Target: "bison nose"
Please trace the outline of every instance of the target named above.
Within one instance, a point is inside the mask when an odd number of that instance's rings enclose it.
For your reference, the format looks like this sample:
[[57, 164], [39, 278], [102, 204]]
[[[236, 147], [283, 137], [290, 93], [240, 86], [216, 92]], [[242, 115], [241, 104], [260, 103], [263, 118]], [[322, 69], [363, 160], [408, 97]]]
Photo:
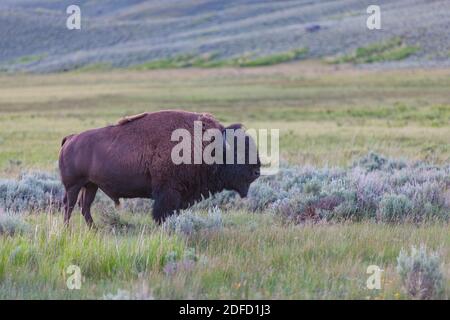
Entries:
[[255, 169], [253, 173], [254, 177], [258, 178], [260, 175], [260, 169]]

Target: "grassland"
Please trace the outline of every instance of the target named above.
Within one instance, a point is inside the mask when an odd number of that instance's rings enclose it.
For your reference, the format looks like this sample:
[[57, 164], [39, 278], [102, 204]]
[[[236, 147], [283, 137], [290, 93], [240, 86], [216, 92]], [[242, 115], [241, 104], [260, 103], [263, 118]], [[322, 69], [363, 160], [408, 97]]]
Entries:
[[243, 122], [248, 127], [280, 128], [281, 132], [281, 150], [283, 159], [292, 163], [321, 165], [345, 165], [371, 150], [390, 156], [426, 160], [437, 163], [449, 162], [450, 156], [450, 76], [450, 70], [412, 71], [390, 71], [382, 72], [354, 70], [343, 67], [335, 70], [333, 66], [312, 65], [299, 63], [264, 68], [203, 70], [197, 69], [136, 72], [128, 71], [82, 72], [45, 75], [5, 75], [0, 77], [0, 171], [6, 174], [15, 174], [25, 168], [54, 169], [60, 142], [65, 135], [90, 128], [114, 123], [122, 116], [141, 112], [172, 108], [211, 112], [225, 122]]
[[[135, 71], [89, 70], [60, 74], [38, 75], [0, 75], [0, 177], [16, 177], [20, 171], [32, 169], [55, 170], [61, 138], [67, 134], [114, 123], [122, 116], [141, 112], [172, 108], [211, 112], [226, 123], [242, 121], [248, 128], [280, 128], [282, 159], [292, 164], [323, 166], [346, 166], [370, 150], [392, 157], [446, 164], [450, 161], [450, 70], [366, 71], [348, 67], [306, 62], [261, 68], [237, 69], [232, 68]], [[244, 298], [407, 299], [395, 269], [400, 249], [423, 243], [440, 254], [447, 282], [445, 297], [449, 297], [450, 236], [448, 223], [403, 224], [395, 225], [372, 223], [328, 223], [295, 225], [267, 212], [256, 214], [240, 211], [224, 213], [224, 228], [216, 232], [206, 232], [187, 237], [169, 232], [154, 225], [149, 215], [120, 213], [130, 227], [113, 231], [106, 223], [96, 232], [86, 229], [80, 215], [75, 213], [70, 229], [62, 229], [62, 215], [45, 212], [23, 215], [30, 229], [14, 235], [0, 235], [0, 298], [101, 298], [120, 289], [155, 298]], [[65, 269], [72, 264], [80, 265], [84, 279], [82, 290], [67, 290]], [[367, 265], [379, 265], [384, 271], [381, 290], [368, 290], [365, 285]], [[166, 268], [174, 254], [180, 259], [190, 254], [195, 262], [171, 271]], [[101, 211], [94, 209], [94, 220], [101, 222]]]
[[[407, 299], [395, 269], [400, 249], [421, 243], [439, 252], [442, 259], [449, 262], [450, 239], [448, 235], [448, 226], [438, 225], [401, 225], [393, 226], [364, 223], [359, 224], [287, 225], [273, 215], [234, 212], [226, 215], [225, 227], [219, 232], [197, 234], [191, 237], [180, 237], [155, 226], [147, 216], [134, 216], [123, 214], [123, 218], [136, 225], [135, 229], [113, 233], [107, 228], [94, 233], [85, 227], [80, 215], [75, 215], [71, 230], [62, 229], [62, 220], [59, 216], [45, 215], [34, 215], [26, 218], [36, 228], [28, 234], [2, 238], [0, 250], [0, 298], [102, 298], [108, 294], [116, 294], [119, 289], [150, 298], [182, 299], [186, 298], [253, 299], [257, 298], [322, 299]], [[383, 267], [382, 290], [370, 290], [366, 289], [367, 267], [374, 264]], [[84, 279], [81, 290], [68, 290], [65, 283], [70, 274], [65, 273], [67, 267], [72, 264], [80, 266]], [[187, 254], [194, 257], [195, 263], [170, 271], [165, 267], [170, 256], [177, 255], [181, 259]]]

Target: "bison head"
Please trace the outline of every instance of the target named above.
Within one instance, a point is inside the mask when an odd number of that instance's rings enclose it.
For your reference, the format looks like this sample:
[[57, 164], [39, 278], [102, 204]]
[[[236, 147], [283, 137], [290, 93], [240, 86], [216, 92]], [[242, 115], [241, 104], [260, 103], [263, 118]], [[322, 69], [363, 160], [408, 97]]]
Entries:
[[224, 163], [221, 169], [222, 173], [222, 177], [225, 189], [237, 191], [241, 197], [246, 197], [251, 183], [257, 179], [260, 175], [260, 167], [261, 165], [255, 142], [253, 138], [245, 133], [241, 124], [235, 124], [223, 129], [224, 153], [223, 151]]

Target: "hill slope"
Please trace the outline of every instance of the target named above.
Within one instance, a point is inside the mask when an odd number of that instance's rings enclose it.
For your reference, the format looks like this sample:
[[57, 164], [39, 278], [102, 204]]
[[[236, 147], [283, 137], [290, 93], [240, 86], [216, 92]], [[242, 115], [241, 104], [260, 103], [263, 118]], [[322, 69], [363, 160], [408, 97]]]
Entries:
[[182, 3], [175, 1], [113, 0], [95, 1], [83, 0], [77, 1], [82, 11], [82, 30], [67, 30], [66, 25], [66, 7], [74, 1], [28, 0], [3, 0], [0, 4], [0, 69], [11, 71], [49, 72], [73, 69], [88, 65], [105, 64], [120, 67], [186, 54], [199, 55], [210, 54], [219, 59], [230, 59], [245, 55], [264, 56], [300, 48], [308, 48], [308, 58], [320, 58], [350, 53], [359, 47], [382, 42], [400, 36], [405, 44], [421, 48], [401, 63], [420, 65], [449, 64], [450, 42], [450, 0], [378, 0], [382, 13], [382, 30], [371, 31], [366, 28], [366, 8], [374, 2], [370, 0], [315, 1], [309, 0], [275, 1], [237, 0], [230, 1], [212, 0], [196, 0]]

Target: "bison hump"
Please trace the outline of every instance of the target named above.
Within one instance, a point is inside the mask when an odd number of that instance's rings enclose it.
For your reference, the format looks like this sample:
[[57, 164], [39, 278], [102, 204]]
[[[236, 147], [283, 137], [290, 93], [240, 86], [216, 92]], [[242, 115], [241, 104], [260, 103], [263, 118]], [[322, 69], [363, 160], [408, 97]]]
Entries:
[[125, 124], [141, 118], [147, 115], [149, 113], [145, 112], [143, 113], [131, 116], [126, 116], [118, 121], [118, 125], [123, 125]]
[[198, 120], [202, 122], [203, 126], [203, 130], [205, 130], [211, 128], [218, 128], [222, 130], [223, 128], [223, 127], [211, 114], [207, 113], [202, 113], [201, 115], [200, 113]]

